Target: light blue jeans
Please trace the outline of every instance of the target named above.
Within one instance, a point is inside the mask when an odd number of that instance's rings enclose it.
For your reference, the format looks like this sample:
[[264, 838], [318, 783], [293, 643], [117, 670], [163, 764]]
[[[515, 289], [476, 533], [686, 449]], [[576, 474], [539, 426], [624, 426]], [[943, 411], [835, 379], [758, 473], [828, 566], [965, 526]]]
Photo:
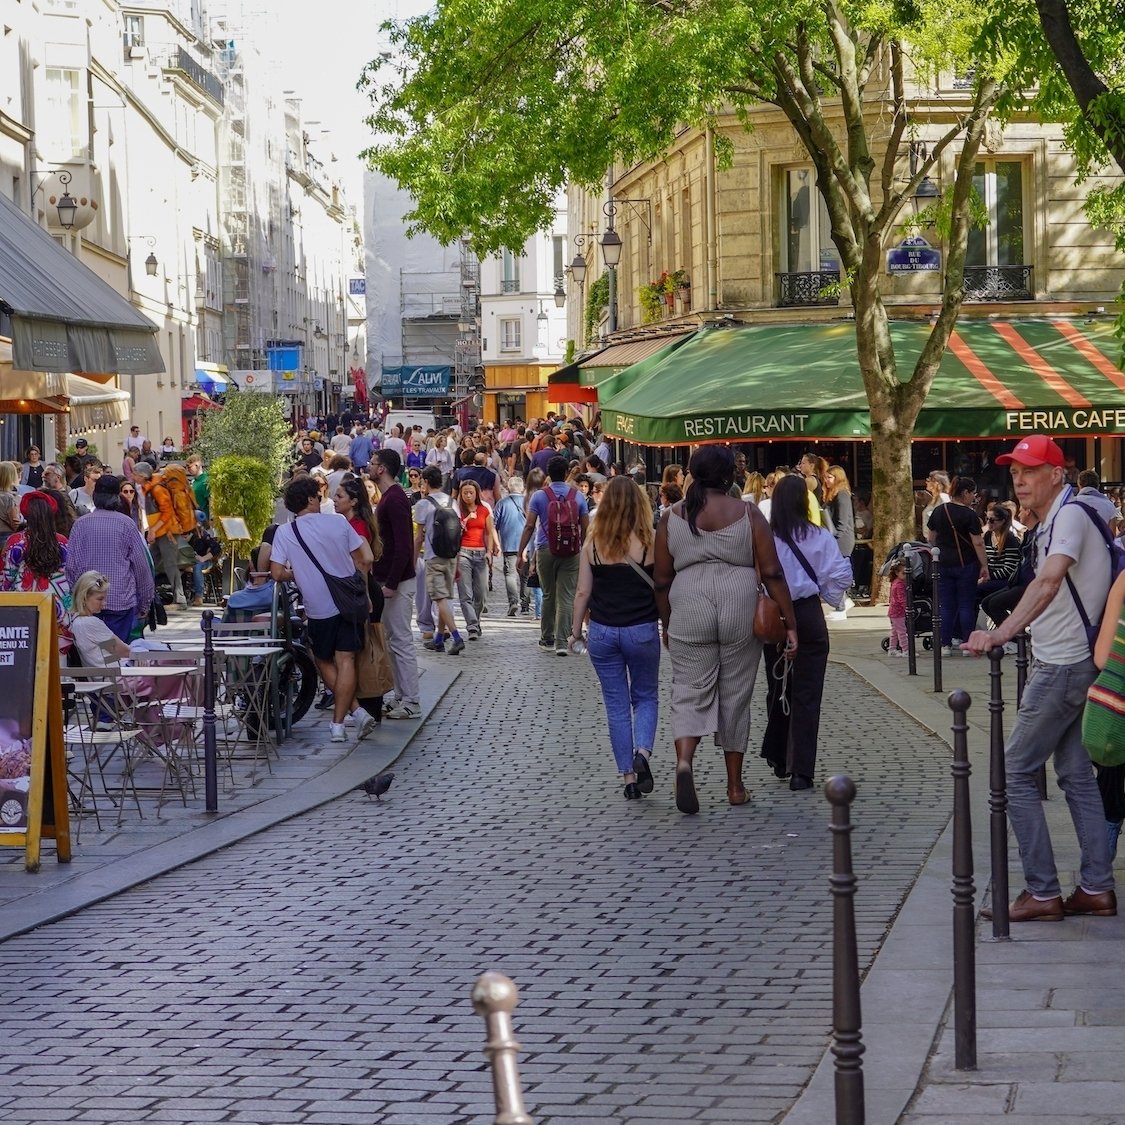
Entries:
[[652, 750], [655, 739], [658, 713], [658, 677], [661, 646], [657, 622], [650, 622], [627, 627], [610, 627], [590, 621], [587, 642], [589, 657], [600, 683], [607, 715], [611, 745], [617, 767], [622, 774], [633, 772], [633, 757], [636, 749]]
[[1076, 832], [1081, 854], [1080, 883], [1086, 890], [1097, 893], [1114, 888], [1104, 809], [1091, 761], [1081, 741], [1081, 723], [1088, 688], [1098, 675], [1092, 659], [1072, 665], [1051, 665], [1035, 660], [1005, 752], [1009, 818], [1019, 846], [1028, 891], [1040, 898], [1059, 897], [1061, 891], [1049, 832], [1036, 785], [1036, 771], [1052, 757]]

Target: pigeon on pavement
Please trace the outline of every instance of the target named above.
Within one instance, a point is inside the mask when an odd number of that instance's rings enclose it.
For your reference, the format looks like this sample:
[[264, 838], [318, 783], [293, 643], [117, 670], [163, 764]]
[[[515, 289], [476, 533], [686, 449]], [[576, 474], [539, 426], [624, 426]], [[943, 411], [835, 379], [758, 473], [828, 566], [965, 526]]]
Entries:
[[384, 772], [362, 783], [357, 789], [366, 793], [369, 797], [374, 796], [377, 800], [381, 800], [381, 796], [388, 791], [396, 775], [392, 772]]

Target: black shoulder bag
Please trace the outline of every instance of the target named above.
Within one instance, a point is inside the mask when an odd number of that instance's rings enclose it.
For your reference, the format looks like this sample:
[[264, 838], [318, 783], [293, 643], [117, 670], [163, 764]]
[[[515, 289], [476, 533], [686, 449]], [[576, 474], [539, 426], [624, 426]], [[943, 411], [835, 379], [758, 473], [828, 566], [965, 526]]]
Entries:
[[298, 529], [297, 520], [293, 520], [292, 526], [296, 539], [323, 578], [329, 593], [342, 619], [355, 624], [366, 624], [371, 608], [366, 579], [357, 569], [349, 577], [338, 577], [327, 573], [305, 543]]

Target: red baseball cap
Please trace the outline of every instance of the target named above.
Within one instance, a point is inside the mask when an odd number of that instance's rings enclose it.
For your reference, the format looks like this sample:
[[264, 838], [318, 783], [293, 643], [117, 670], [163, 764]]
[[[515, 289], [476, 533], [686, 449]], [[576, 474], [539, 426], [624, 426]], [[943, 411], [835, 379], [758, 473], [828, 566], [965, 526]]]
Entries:
[[1065, 458], [1062, 450], [1052, 439], [1044, 435], [1032, 435], [1020, 441], [1011, 452], [995, 458], [996, 465], [1007, 465], [1013, 462], [1029, 467], [1035, 467], [1045, 464], [1061, 468], [1065, 466]]

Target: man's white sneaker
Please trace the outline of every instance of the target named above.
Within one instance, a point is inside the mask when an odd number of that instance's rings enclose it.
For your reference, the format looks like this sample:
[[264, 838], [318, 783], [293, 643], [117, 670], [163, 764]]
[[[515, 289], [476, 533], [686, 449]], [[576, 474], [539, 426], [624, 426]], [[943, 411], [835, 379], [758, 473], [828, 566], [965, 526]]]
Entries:
[[342, 743], [346, 741], [346, 733], [344, 724], [330, 723], [330, 742], [335, 743]]
[[941, 655], [946, 656], [952, 656], [952, 646], [941, 646]]
[[408, 720], [420, 718], [420, 706], [416, 703], [401, 702], [396, 706], [385, 712], [385, 718], [393, 720]]
[[377, 719], [362, 708], [358, 708], [352, 713], [357, 726], [356, 740], [358, 741], [368, 736], [375, 728], [377, 724]]

